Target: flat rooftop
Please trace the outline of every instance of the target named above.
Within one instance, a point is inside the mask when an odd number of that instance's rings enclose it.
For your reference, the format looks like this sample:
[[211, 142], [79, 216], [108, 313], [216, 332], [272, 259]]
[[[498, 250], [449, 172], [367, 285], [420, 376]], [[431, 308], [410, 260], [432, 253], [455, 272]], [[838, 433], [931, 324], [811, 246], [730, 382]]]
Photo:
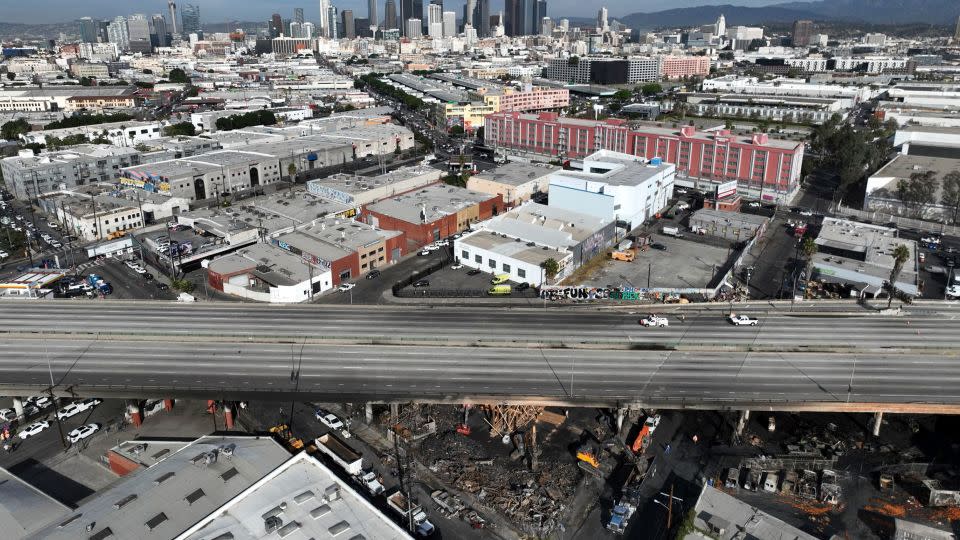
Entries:
[[136, 93], [138, 87], [132, 86], [98, 86], [94, 87], [76, 86], [47, 86], [43, 88], [5, 88], [0, 91], [0, 97], [31, 97], [35, 98], [50, 97], [76, 97], [99, 96], [109, 96], [116, 97], [131, 96]]
[[4, 531], [4, 538], [23, 538], [34, 534], [40, 530], [47, 524], [55, 520], [63, 519], [72, 510], [5, 469], [0, 468], [0, 530]]
[[548, 259], [563, 260], [570, 252], [564, 249], [552, 249], [546, 246], [528, 245], [532, 243], [515, 238], [505, 237], [489, 230], [479, 230], [464, 236], [458, 240], [458, 245], [465, 246], [470, 246], [488, 251], [496, 254], [525, 262], [529, 264], [539, 266]]
[[67, 517], [56, 521], [38, 532], [34, 537], [53, 540], [75, 540], [79, 538], [98, 540], [168, 540], [176, 537], [263, 478], [290, 458], [290, 454], [270, 437], [218, 436], [204, 436], [173, 451], [152, 466], [135, 471], [104, 492], [79, 507]]
[[911, 258], [904, 266], [904, 272], [910, 272], [914, 267], [913, 262], [916, 252], [914, 241], [898, 238], [896, 229], [875, 225], [846, 220], [826, 217], [823, 222], [816, 243], [823, 247], [864, 254], [866, 263], [880, 266], [887, 269], [892, 269], [894, 262], [892, 251], [897, 245], [905, 245], [911, 249]]
[[412, 179], [419, 176], [428, 175], [435, 177], [433, 181], [439, 181], [442, 173], [436, 168], [425, 166], [415, 166], [413, 167], [405, 167], [374, 176], [363, 176], [338, 173], [326, 177], [308, 181], [308, 185], [322, 186], [348, 194], [358, 194], [373, 189], [385, 187]]
[[556, 249], [573, 247], [586, 239], [609, 223], [608, 221], [589, 215], [536, 203], [529, 202], [480, 224], [484, 230], [507, 236], [511, 239], [518, 238], [526, 242], [534, 242], [538, 247], [545, 246]]
[[322, 270], [310, 270], [302, 257], [284, 249], [268, 243], [255, 243], [240, 249], [233, 253], [210, 262], [209, 268], [214, 271], [223, 274], [245, 271], [249, 271], [253, 275], [274, 286], [292, 286], [307, 281], [311, 276], [316, 277]]
[[638, 186], [659, 175], [664, 172], [675, 169], [674, 164], [664, 162], [654, 165], [641, 158], [607, 150], [601, 150], [583, 159], [583, 170], [561, 170], [556, 172], [555, 176], [559, 178], [572, 178], [592, 182], [602, 183], [613, 186]]
[[411, 223], [421, 224], [421, 209], [425, 213], [426, 223], [432, 222], [493, 198], [491, 195], [444, 184], [436, 184], [371, 204], [367, 208], [375, 212], [386, 215]]
[[5, 163], [12, 164], [21, 168], [31, 168], [40, 166], [59, 165], [66, 165], [78, 161], [88, 161], [111, 157], [130, 156], [140, 154], [136, 149], [128, 147], [119, 147], [111, 145], [91, 144], [84, 144], [73, 146], [68, 149], [56, 151], [45, 151], [41, 154], [27, 157], [16, 156], [2, 159]]
[[185, 540], [204, 540], [216, 538], [239, 540], [254, 540], [265, 538], [263, 515], [276, 514], [284, 524], [277, 532], [279, 538], [302, 539], [313, 538], [317, 539], [330, 538], [381, 540], [406, 540], [412, 537], [375, 507], [350, 484], [342, 480], [320, 461], [302, 451], [245, 491], [227, 502], [219, 512], [206, 518], [188, 531]]
[[559, 167], [541, 164], [537, 164], [517, 162], [509, 162], [505, 164], [476, 174], [471, 177], [495, 182], [506, 185], [519, 186], [536, 180], [562, 169]]
[[818, 540], [815, 536], [806, 533], [726, 493], [709, 486], [705, 486], [695, 506], [695, 526], [700, 529], [708, 530], [708, 527], [725, 530], [723, 534], [715, 534], [711, 535], [720, 540], [732, 540], [745, 537], [757, 540]]
[[874, 177], [891, 177], [895, 179], [909, 179], [912, 174], [929, 171], [936, 173], [938, 179], [942, 179], [944, 175], [952, 171], [960, 169], [960, 160], [948, 158], [931, 157], [912, 155], [897, 154], [893, 159], [872, 175]]

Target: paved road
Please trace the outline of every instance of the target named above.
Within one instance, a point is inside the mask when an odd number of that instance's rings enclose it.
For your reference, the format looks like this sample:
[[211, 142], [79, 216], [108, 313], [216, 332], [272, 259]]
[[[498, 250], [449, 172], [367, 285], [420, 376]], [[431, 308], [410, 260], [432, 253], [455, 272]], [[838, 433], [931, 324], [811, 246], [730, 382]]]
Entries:
[[784, 410], [828, 405], [835, 409], [857, 410], [864, 403], [890, 403], [890, 410], [922, 410], [898, 407], [903, 404], [934, 403], [960, 407], [959, 313], [955, 306], [943, 306], [941, 315], [836, 317], [768, 315], [759, 327], [739, 328], [724, 323], [721, 312], [687, 311], [684, 323], [675, 318], [668, 329], [644, 329], [636, 326], [638, 315], [619, 311], [555, 309], [468, 309], [325, 306], [276, 307], [226, 304], [48, 302], [2, 305], [0, 328], [9, 333], [0, 342], [0, 390], [10, 394], [42, 389], [49, 381], [46, 360], [50, 359], [59, 392], [106, 396], [293, 397], [331, 401], [400, 400], [462, 401], [474, 399], [533, 400], [562, 403], [721, 407], [762, 406]]
[[[960, 311], [948, 304], [946, 316], [815, 316], [808, 312], [763, 315], [757, 327], [734, 327], [724, 320], [728, 304], [711, 304], [712, 311], [686, 310], [684, 322], [674, 315], [668, 328], [642, 328], [636, 323], [644, 315], [621, 310], [452, 307], [362, 306], [280, 306], [222, 303], [185, 304], [152, 302], [96, 302], [75, 300], [62, 302], [6, 303], [0, 313], [0, 333], [29, 333], [31, 340], [46, 332], [51, 338], [97, 336], [103, 339], [123, 338], [198, 341], [317, 343], [335, 341], [357, 344], [449, 345], [464, 346], [508, 344], [578, 348], [665, 348], [692, 350], [714, 350], [727, 347], [788, 351], [832, 348], [878, 349], [882, 348], [945, 349], [951, 353], [960, 340]], [[750, 307], [736, 307], [737, 312], [751, 314]]]

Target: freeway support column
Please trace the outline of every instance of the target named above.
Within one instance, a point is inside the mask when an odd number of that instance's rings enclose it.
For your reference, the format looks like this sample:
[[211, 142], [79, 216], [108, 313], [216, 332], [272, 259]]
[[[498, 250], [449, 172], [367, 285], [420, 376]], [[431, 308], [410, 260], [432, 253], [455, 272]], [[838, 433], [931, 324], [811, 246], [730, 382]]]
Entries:
[[367, 425], [372, 424], [373, 420], [373, 407], [372, 403], [365, 403], [365, 418]]
[[226, 429], [230, 430], [234, 429], [234, 418], [233, 403], [229, 402], [224, 404], [224, 409], [225, 423]]
[[617, 425], [617, 430], [619, 434], [622, 431], [625, 418], [629, 410], [625, 408], [619, 408], [617, 411], [616, 421]]
[[750, 416], [750, 411], [748, 410], [741, 411], [736, 430], [736, 435], [738, 436], [742, 435], [744, 428], [745, 428]]
[[172, 410], [173, 409], [174, 401], [173, 399], [164, 399], [163, 403], [164, 409], [164, 410], [168, 412]]
[[873, 436], [877, 437], [879, 436], [883, 418], [883, 412], [875, 412], [873, 419], [872, 429]]
[[18, 419], [22, 420], [24, 417], [24, 411], [23, 402], [22, 398], [18, 397], [13, 397], [13, 404], [14, 410]]

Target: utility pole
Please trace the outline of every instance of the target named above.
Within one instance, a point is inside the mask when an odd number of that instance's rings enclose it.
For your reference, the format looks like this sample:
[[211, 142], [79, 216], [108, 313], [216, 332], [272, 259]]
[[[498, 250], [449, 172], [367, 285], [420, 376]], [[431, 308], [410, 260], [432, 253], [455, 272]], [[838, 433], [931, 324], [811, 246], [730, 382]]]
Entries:
[[672, 509], [674, 488], [674, 484], [671, 482], [671, 487], [669, 499], [668, 504], [667, 529], [669, 531], [672, 525]]
[[[44, 337], [43, 341], [50, 379], [49, 395], [55, 411], [57, 410], [57, 401], [54, 392], [55, 381], [53, 376], [52, 367], [45, 337]], [[55, 412], [54, 417], [55, 417], [61, 443], [64, 448], [68, 448], [65, 440], [61, 421], [59, 415]], [[41, 334], [43, 337], [43, 333], [41, 330]]]

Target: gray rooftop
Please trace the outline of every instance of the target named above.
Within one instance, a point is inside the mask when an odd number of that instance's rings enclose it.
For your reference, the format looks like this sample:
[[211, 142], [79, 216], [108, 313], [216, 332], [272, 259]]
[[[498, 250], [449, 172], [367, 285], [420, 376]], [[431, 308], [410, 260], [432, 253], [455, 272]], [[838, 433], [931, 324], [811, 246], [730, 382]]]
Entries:
[[716, 224], [717, 228], [729, 227], [732, 226], [741, 229], [745, 229], [755, 231], [767, 221], [766, 217], [758, 215], [741, 213], [710, 209], [699, 209], [690, 218], [691, 224], [695, 222], [700, 226], [710, 230], [710, 225]]
[[514, 238], [555, 249], [568, 248], [578, 244], [607, 225], [608, 221], [589, 215], [536, 203], [529, 202], [480, 224], [484, 230]]
[[540, 245], [528, 245], [533, 242], [526, 242], [517, 238], [505, 237], [499, 234], [485, 230], [481, 230], [469, 234], [457, 240], [457, 246], [469, 246], [485, 250], [496, 254], [525, 262], [529, 264], [539, 266], [550, 258], [561, 261], [572, 252], [564, 249], [553, 249]]
[[675, 169], [675, 165], [663, 162], [658, 165], [647, 164], [644, 159], [626, 154], [605, 150], [600, 150], [583, 159], [583, 170], [561, 170], [556, 172], [555, 177], [560, 178], [573, 178], [593, 182], [600, 182], [613, 186], [638, 186], [665, 171]]
[[421, 209], [425, 211], [427, 224], [493, 198], [491, 195], [443, 184], [436, 184], [371, 204], [367, 208], [375, 212], [393, 217], [411, 223], [421, 223]]
[[696, 515], [695, 526], [699, 529], [708, 531], [708, 524], [724, 529], [722, 534], [712, 533], [713, 537], [719, 540], [731, 540], [745, 538], [756, 540], [818, 540], [815, 536], [806, 533], [728, 494], [705, 485], [694, 509]]
[[108, 490], [82, 505], [69, 516], [50, 525], [30, 538], [75, 540], [79, 538], [94, 538], [106, 540], [168, 540], [177, 536], [246, 489], [290, 458], [290, 454], [270, 437], [236, 436], [224, 437], [204, 436], [169, 454], [152, 466], [135, 471]]
[[507, 185], [518, 186], [535, 181], [554, 172], [561, 168], [548, 165], [517, 162], [510, 162], [492, 169], [475, 174], [471, 177]]
[[[235, 540], [254, 540], [263, 538], [316, 539], [334, 538], [380, 540], [398, 540], [411, 538], [407, 533], [357, 492], [351, 484], [342, 480], [320, 461], [304, 452], [293, 457], [262, 480], [231, 500], [219, 510], [189, 531], [183, 540], [204, 540], [216, 538], [229, 538]], [[265, 535], [263, 515], [274, 512], [284, 524], [277, 534]]]
[[68, 149], [56, 151], [45, 151], [39, 155], [24, 157], [19, 156], [4, 158], [5, 163], [14, 165], [20, 168], [30, 168], [40, 166], [49, 166], [68, 165], [75, 162], [89, 161], [118, 156], [131, 156], [140, 154], [136, 149], [128, 147], [119, 147], [111, 145], [91, 144], [84, 144], [73, 146]]
[[61, 519], [71, 512], [69, 508], [4, 469], [0, 467], [0, 528], [5, 538], [15, 539], [24, 538], [35, 533], [45, 525], [55, 520]]
[[0, 97], [6, 97], [10, 96], [19, 97], [65, 97], [109, 96], [116, 97], [132, 95], [137, 91], [137, 87], [133, 86], [98, 86], [94, 87], [76, 86], [47, 86], [43, 88], [5, 88], [0, 91]]
[[388, 75], [388, 79], [432, 97], [442, 102], [455, 102], [459, 103], [471, 101], [467, 93], [456, 89], [448, 84], [432, 80], [406, 73]]
[[383, 174], [372, 176], [365, 176], [337, 173], [326, 177], [308, 181], [307, 185], [321, 186], [350, 194], [356, 194], [373, 189], [386, 187], [413, 179], [420, 176], [428, 175], [428, 179], [424, 183], [440, 181], [441, 172], [433, 167], [421, 166], [400, 168]]
[[[896, 179], [909, 179], [912, 174], [933, 171], [936, 175], [938, 180], [942, 180], [943, 176], [952, 171], [960, 170], [960, 160], [956, 159], [926, 156], [897, 154], [893, 159], [872, 175], [872, 177], [893, 177], [894, 183], [883, 187], [896, 191]], [[941, 199], [938, 192], [937, 201]]]

